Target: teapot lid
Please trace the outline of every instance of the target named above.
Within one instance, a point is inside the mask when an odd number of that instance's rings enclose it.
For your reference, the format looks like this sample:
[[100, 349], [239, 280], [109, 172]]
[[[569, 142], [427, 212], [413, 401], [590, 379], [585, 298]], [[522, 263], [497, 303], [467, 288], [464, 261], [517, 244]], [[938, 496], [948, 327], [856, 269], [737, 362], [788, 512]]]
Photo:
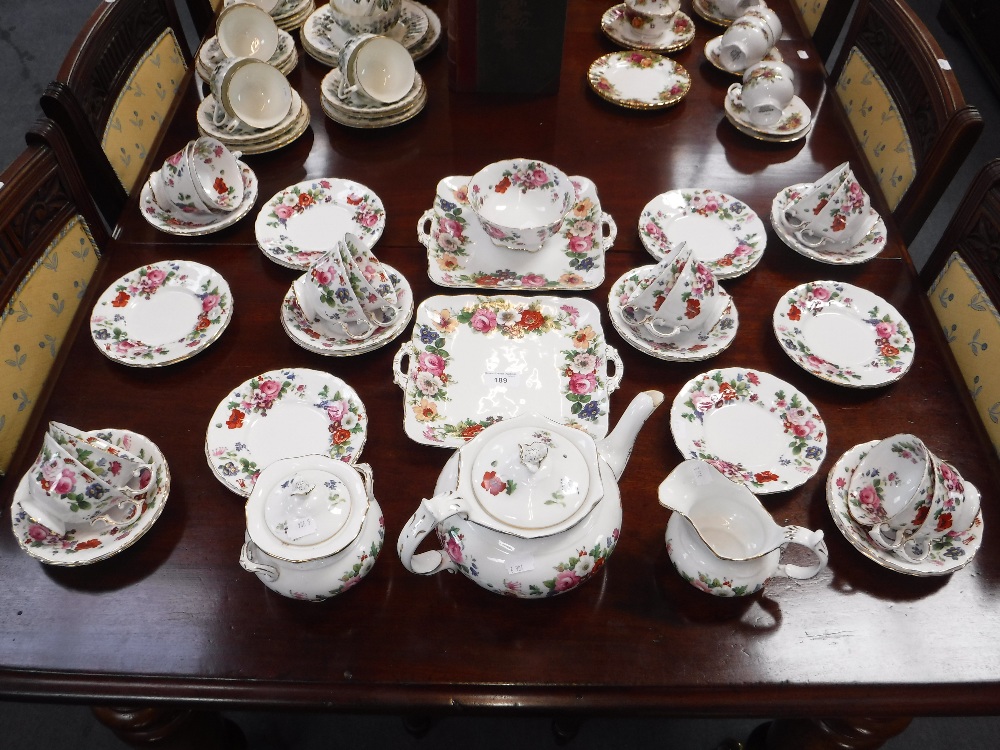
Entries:
[[351, 544], [360, 533], [369, 504], [368, 494], [356, 467], [324, 455], [310, 455], [275, 461], [263, 470], [256, 481], [246, 506], [247, 530], [255, 545], [272, 557], [289, 562], [304, 562], [336, 554]]
[[597, 470], [595, 453], [589, 460], [576, 441], [558, 431], [536, 425], [515, 426], [500, 431], [483, 445], [473, 459], [470, 478], [477, 502], [487, 515], [518, 532], [542, 532], [564, 524], [578, 514], [591, 494], [591, 472]]

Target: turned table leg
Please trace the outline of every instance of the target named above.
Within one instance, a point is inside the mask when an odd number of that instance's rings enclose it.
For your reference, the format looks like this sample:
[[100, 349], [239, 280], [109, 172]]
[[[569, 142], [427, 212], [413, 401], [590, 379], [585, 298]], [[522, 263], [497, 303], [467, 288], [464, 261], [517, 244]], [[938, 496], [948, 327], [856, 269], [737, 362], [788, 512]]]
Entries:
[[751, 734], [746, 743], [746, 750], [875, 750], [882, 747], [888, 740], [902, 733], [912, 721], [911, 717], [893, 718], [807, 719], [780, 719], [758, 726]]
[[241, 730], [232, 722], [215, 712], [159, 707], [130, 708], [95, 706], [90, 709], [95, 717], [123, 742], [132, 748], [145, 748], [154, 747], [158, 750], [245, 750], [246, 742]]

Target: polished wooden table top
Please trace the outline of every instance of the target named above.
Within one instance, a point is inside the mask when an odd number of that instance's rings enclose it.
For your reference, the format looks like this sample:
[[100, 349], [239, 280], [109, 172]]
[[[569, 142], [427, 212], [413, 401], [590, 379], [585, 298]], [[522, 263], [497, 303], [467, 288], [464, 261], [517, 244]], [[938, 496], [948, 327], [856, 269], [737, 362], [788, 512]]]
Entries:
[[[360, 357], [328, 359], [301, 349], [283, 333], [277, 311], [294, 273], [269, 261], [255, 246], [252, 214], [231, 229], [201, 238], [173, 238], [147, 226], [133, 203], [92, 291], [98, 292], [138, 265], [170, 258], [198, 260], [218, 269], [232, 286], [236, 313], [229, 329], [210, 348], [187, 361], [159, 369], [128, 369], [103, 357], [82, 328], [42, 416], [85, 428], [126, 427], [151, 437], [166, 454], [174, 480], [164, 514], [137, 544], [108, 561], [77, 568], [45, 567], [21, 552], [9, 531], [0, 534], [0, 694], [96, 702], [165, 700], [352, 710], [449, 710], [466, 707], [751, 715], [1000, 713], [997, 680], [1000, 650], [996, 636], [1000, 551], [990, 531], [975, 561], [952, 575], [920, 579], [885, 570], [859, 554], [839, 533], [827, 509], [824, 481], [836, 458], [857, 443], [913, 430], [982, 489], [986, 525], [994, 523], [997, 459], [977, 434], [903, 247], [893, 236], [882, 255], [863, 265], [837, 268], [806, 259], [783, 245], [768, 225], [768, 246], [759, 267], [725, 284], [740, 310], [740, 330], [732, 347], [706, 363], [668, 363], [640, 354], [618, 336], [604, 313], [604, 332], [625, 360], [624, 381], [612, 400], [612, 424], [635, 393], [656, 387], [667, 401], [647, 422], [620, 484], [625, 508], [621, 542], [599, 577], [565, 596], [535, 602], [501, 598], [458, 576], [417, 577], [404, 570], [393, 548], [402, 525], [432, 488], [449, 452], [411, 442], [402, 430], [402, 395], [391, 380], [391, 361], [400, 341]], [[382, 131], [353, 131], [323, 117], [318, 84], [327, 69], [304, 54], [290, 80], [312, 109], [312, 127], [299, 141], [275, 153], [246, 158], [261, 180], [259, 205], [276, 191], [309, 177], [336, 176], [361, 181], [382, 196], [389, 222], [374, 252], [408, 277], [418, 301], [443, 291], [427, 279], [426, 255], [413, 231], [439, 180], [512, 155], [539, 158], [595, 180], [602, 204], [620, 228], [602, 287], [582, 294], [604, 310], [610, 283], [627, 269], [650, 263], [635, 229], [640, 210], [656, 194], [676, 187], [712, 187], [740, 197], [765, 218], [778, 189], [815, 178], [842, 161], [860, 162], [814, 56], [784, 0], [774, 3], [787, 30], [778, 47], [796, 70], [799, 96], [816, 112], [816, 127], [806, 140], [784, 146], [755, 142], [725, 122], [721, 101], [732, 79], [705, 62], [703, 46], [721, 31], [696, 17], [695, 43], [673, 56], [693, 75], [690, 96], [670, 110], [648, 113], [619, 109], [589, 92], [585, 73], [591, 61], [615, 48], [598, 27], [608, 0], [571, 1], [560, 90], [555, 96], [457, 94], [448, 90], [445, 42], [417, 66], [431, 90], [426, 110], [409, 123]], [[258, 373], [287, 366], [325, 369], [352, 384], [370, 411], [369, 437], [361, 458], [371, 464], [387, 527], [386, 547], [369, 576], [351, 592], [318, 605], [273, 595], [237, 563], [244, 532], [243, 501], [216, 481], [204, 457], [205, 428], [216, 405], [238, 384]], [[796, 490], [764, 497], [775, 520], [825, 531], [830, 566], [811, 581], [774, 580], [756, 596], [724, 601], [701, 593], [677, 576], [663, 547], [667, 512], [656, 503], [656, 486], [681, 459], [669, 429], [669, 404], [683, 383], [704, 370], [734, 366], [756, 368], [786, 380], [809, 397], [828, 423], [830, 447], [820, 473]], [[782, 292], [817, 278], [842, 280], [868, 288], [898, 308], [915, 330], [918, 349], [912, 370], [896, 384], [876, 389], [850, 389], [823, 382], [793, 365], [773, 335], [770, 316]], [[159, 151], [165, 156], [196, 134], [192, 88]], [[41, 439], [41, 424], [3, 484], [2, 523], [9, 525], [11, 495]]]

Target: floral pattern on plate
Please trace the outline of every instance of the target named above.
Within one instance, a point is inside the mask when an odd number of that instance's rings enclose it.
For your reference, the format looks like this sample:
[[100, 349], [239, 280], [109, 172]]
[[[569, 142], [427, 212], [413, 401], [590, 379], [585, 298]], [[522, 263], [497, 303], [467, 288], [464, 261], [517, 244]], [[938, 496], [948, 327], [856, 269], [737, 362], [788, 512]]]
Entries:
[[[585, 299], [575, 298], [459, 295], [431, 297], [419, 305], [412, 341], [404, 345], [396, 356], [394, 379], [404, 390], [404, 426], [409, 437], [420, 443], [457, 448], [492, 423], [533, 410], [587, 431], [596, 438], [604, 437], [608, 428], [608, 398], [620, 379], [622, 366], [615, 350], [605, 344], [598, 308]], [[608, 360], [615, 362], [614, 377], [606, 376]], [[408, 372], [400, 371], [402, 357], [409, 356]]]
[[104, 292], [95, 305], [90, 320], [91, 336], [100, 351], [112, 360], [128, 365], [143, 367], [159, 367], [189, 358], [215, 341], [227, 327], [232, 317], [232, 301], [230, 289], [224, 278], [208, 266], [189, 261], [164, 261], [136, 269], [117, 280]]
[[658, 109], [672, 106], [681, 100], [690, 90], [691, 76], [680, 64], [655, 52], [634, 50], [606, 54], [592, 63], [588, 71], [588, 80], [591, 88], [601, 97], [622, 107], [633, 109]]
[[19, 545], [27, 554], [43, 563], [59, 566], [79, 566], [104, 560], [131, 546], [147, 532], [163, 511], [170, 489], [170, 476], [166, 461], [158, 447], [144, 436], [137, 433], [114, 429], [94, 431], [85, 434], [96, 436], [130, 452], [156, 467], [151, 485], [155, 489], [144, 501], [139, 519], [125, 527], [96, 528], [87, 523], [77, 528], [67, 528], [66, 533], [59, 535], [30, 518], [21, 505], [21, 500], [28, 495], [28, 474], [24, 475], [15, 490], [11, 511], [12, 528]]
[[726, 368], [701, 374], [684, 385], [675, 398], [671, 410], [671, 429], [676, 445], [684, 457], [706, 460], [730, 478], [745, 484], [758, 494], [780, 492], [799, 486], [817, 473], [826, 453], [827, 437], [824, 421], [812, 403], [792, 386], [768, 373], [740, 368]]
[[[742, 78], [743, 71], [731, 71], [722, 66], [721, 60], [719, 52], [722, 38], [720, 34], [707, 42], [704, 48], [705, 57], [713, 66], [725, 73], [735, 75]], [[772, 47], [763, 58], [763, 61], [779, 62], [783, 62], [783, 57], [777, 47]]]
[[875, 257], [886, 248], [887, 230], [883, 219], [879, 217], [872, 229], [860, 242], [850, 248], [835, 251], [822, 248], [809, 248], [798, 242], [794, 236], [785, 226], [781, 218], [789, 202], [799, 195], [801, 191], [812, 186], [810, 182], [790, 186], [778, 192], [773, 200], [770, 218], [772, 226], [779, 237], [786, 245], [800, 254], [818, 261], [835, 265], [849, 265], [863, 263]]
[[258, 183], [255, 173], [243, 161], [239, 161], [244, 191], [242, 201], [234, 210], [221, 215], [207, 224], [187, 221], [173, 213], [165, 211], [154, 201], [149, 181], [144, 182], [140, 192], [140, 210], [144, 219], [155, 228], [166, 233], [184, 236], [199, 236], [217, 232], [234, 224], [248, 214], [256, 201], [258, 193]]
[[340, 237], [349, 232], [357, 236], [371, 248], [381, 235], [385, 226], [385, 210], [379, 197], [367, 187], [359, 183], [339, 178], [324, 178], [295, 184], [275, 194], [259, 212], [255, 226], [258, 245], [267, 257], [280, 265], [304, 271], [331, 245], [330, 237]]
[[313, 454], [323, 454], [348, 462], [356, 461], [365, 442], [368, 418], [363, 404], [354, 389], [337, 377], [324, 372], [301, 368], [265, 372], [241, 384], [219, 403], [209, 423], [206, 439], [206, 454], [210, 466], [218, 479], [235, 493], [248, 497], [261, 470], [277, 459]]
[[841, 282], [817, 281], [801, 285], [787, 292], [778, 303], [773, 314], [774, 331], [785, 352], [802, 368], [822, 379], [838, 384], [859, 387], [875, 387], [896, 381], [908, 371], [913, 361], [915, 344], [909, 324], [895, 309], [881, 298], [862, 288]]
[[613, 284], [608, 301], [609, 315], [615, 329], [627, 342], [638, 350], [657, 358], [669, 361], [697, 361], [707, 359], [724, 351], [735, 339], [739, 321], [735, 303], [721, 287], [716, 291], [725, 299], [719, 319], [706, 330], [692, 331], [665, 341], [652, 340], [642, 336], [636, 328], [625, 320], [621, 311], [623, 303], [628, 299], [638, 283], [652, 272], [655, 266], [651, 265], [628, 271]]
[[760, 261], [766, 246], [766, 234], [763, 222], [748, 205], [736, 198], [715, 190], [699, 188], [681, 188], [660, 194], [647, 203], [640, 215], [638, 224], [640, 238], [644, 246], [653, 257], [660, 260], [678, 244], [683, 241], [692, 246], [695, 257], [705, 263], [717, 279], [733, 278], [749, 271]]
[[926, 559], [918, 563], [910, 562], [870, 541], [865, 530], [854, 521], [848, 510], [848, 496], [852, 477], [864, 457], [878, 442], [874, 440], [853, 447], [842, 455], [829, 473], [826, 486], [827, 503], [834, 522], [844, 536], [857, 550], [880, 566], [901, 573], [917, 576], [932, 576], [949, 574], [966, 566], [972, 561], [981, 544], [984, 530], [982, 512], [978, 514], [970, 530], [961, 534], [946, 534], [934, 539], [930, 546], [930, 551]]
[[418, 224], [418, 239], [428, 250], [428, 273], [432, 281], [442, 286], [462, 288], [592, 289], [603, 283], [605, 271], [604, 253], [613, 243], [618, 230], [610, 216], [602, 211], [593, 181], [579, 176], [570, 177], [577, 190], [577, 202], [566, 216], [559, 232], [545, 243], [540, 253], [519, 253], [495, 246], [470, 209], [468, 197], [468, 175], [443, 178], [438, 184], [433, 208], [425, 213]]
[[690, 17], [681, 11], [674, 13], [672, 26], [657, 39], [652, 41], [640, 40], [635, 34], [625, 17], [625, 4], [621, 3], [608, 9], [601, 18], [601, 28], [605, 35], [614, 42], [628, 48], [664, 52], [675, 52], [681, 50], [693, 41], [695, 34], [695, 27]]
[[745, 134], [762, 141], [786, 143], [802, 139], [809, 133], [812, 125], [812, 112], [799, 96], [794, 96], [782, 111], [781, 117], [777, 124], [766, 128], [761, 128], [751, 123], [746, 114], [746, 108], [740, 103], [734, 101], [733, 90], [741, 84], [733, 84], [724, 100], [724, 109], [727, 119], [739, 130]]

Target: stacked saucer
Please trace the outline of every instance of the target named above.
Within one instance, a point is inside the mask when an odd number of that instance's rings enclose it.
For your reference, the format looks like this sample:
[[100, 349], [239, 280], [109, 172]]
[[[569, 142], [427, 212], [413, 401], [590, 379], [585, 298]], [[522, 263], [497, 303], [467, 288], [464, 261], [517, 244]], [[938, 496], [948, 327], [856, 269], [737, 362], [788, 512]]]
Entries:
[[674, 13], [665, 29], [647, 37], [640, 37], [638, 33], [626, 18], [626, 3], [621, 3], [608, 9], [601, 18], [601, 29], [606, 36], [617, 44], [630, 49], [647, 50], [665, 53], [676, 52], [686, 47], [693, 41], [695, 34], [695, 25], [688, 15], [679, 10]]
[[244, 154], [257, 154], [273, 151], [292, 143], [306, 131], [310, 123], [310, 111], [298, 92], [292, 90], [291, 104], [288, 112], [282, 120], [272, 127], [261, 129], [242, 124], [231, 130], [217, 126], [212, 119], [216, 106], [214, 95], [208, 93], [197, 109], [197, 125], [200, 133], [214, 137], [229, 147], [238, 149]]
[[774, 125], [760, 126], [751, 122], [746, 108], [738, 97], [740, 84], [733, 84], [727, 93], [724, 104], [726, 118], [737, 130], [757, 140], [778, 143], [792, 142], [802, 139], [810, 132], [812, 124], [812, 114], [810, 109], [797, 95], [793, 95], [787, 105], [782, 108], [780, 118]]
[[[210, 80], [215, 67], [224, 60], [226, 56], [219, 43], [217, 36], [212, 36], [205, 40], [199, 49], [195, 63], [197, 72], [203, 80]], [[298, 62], [298, 54], [296, 50], [294, 39], [287, 31], [279, 29], [278, 34], [278, 44], [274, 53], [267, 61], [286, 76], [295, 68]]]
[[[414, 0], [403, 0], [399, 22], [384, 34], [406, 47], [414, 61], [420, 59], [434, 49], [440, 40], [442, 32], [441, 20], [432, 9]], [[329, 4], [325, 4], [307, 18], [300, 31], [300, 38], [304, 51], [318, 61], [331, 67], [339, 67], [339, 52], [352, 35], [336, 22]]]
[[[741, 76], [742, 77], [744, 70], [730, 70], [723, 66], [721, 59], [720, 52], [722, 36], [720, 35], [711, 39], [705, 44], [704, 51], [706, 59], [715, 67], [723, 72]], [[767, 51], [761, 61], [778, 62], [783, 62], [783, 57], [777, 47], [773, 47]]]
[[321, 84], [321, 103], [325, 114], [334, 121], [350, 127], [371, 129], [386, 127], [404, 122], [416, 116], [426, 105], [428, 96], [427, 89], [420, 74], [415, 72], [411, 89], [399, 100], [390, 104], [384, 104], [355, 93], [350, 95], [345, 99], [340, 98], [337, 93], [342, 83], [342, 75], [339, 69], [334, 68], [326, 75]]
[[271, 14], [278, 28], [287, 31], [292, 31], [301, 27], [305, 21], [316, 9], [314, 0], [283, 0], [276, 5]]

